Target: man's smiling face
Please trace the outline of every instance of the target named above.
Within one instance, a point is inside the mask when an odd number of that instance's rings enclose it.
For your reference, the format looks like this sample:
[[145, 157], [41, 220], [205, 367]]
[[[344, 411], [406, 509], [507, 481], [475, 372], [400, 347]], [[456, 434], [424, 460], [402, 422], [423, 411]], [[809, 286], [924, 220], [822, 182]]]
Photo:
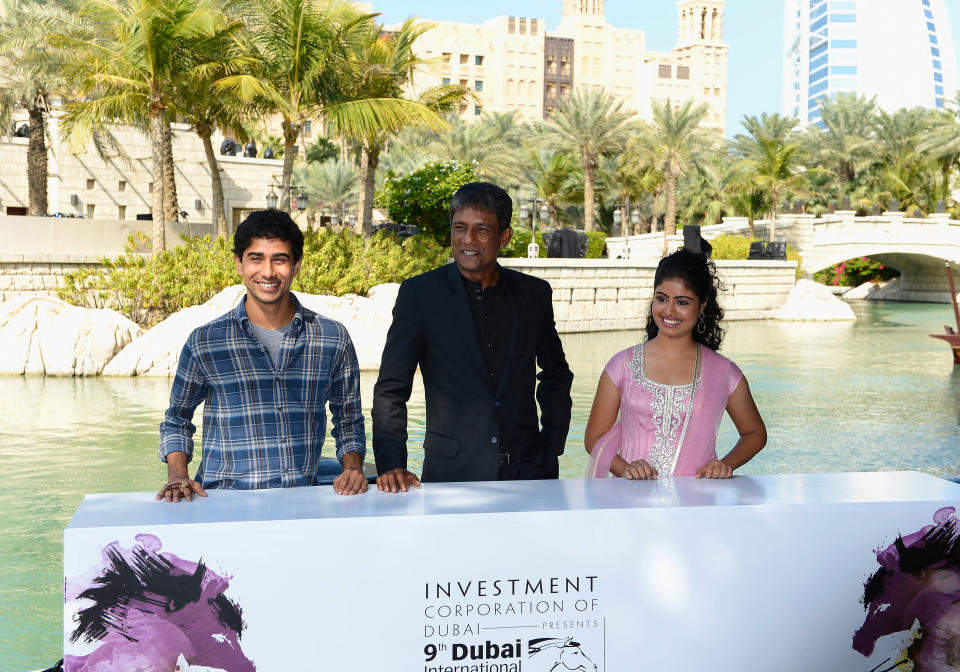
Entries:
[[243, 258], [235, 257], [236, 270], [241, 276], [248, 292], [248, 298], [263, 306], [275, 304], [287, 298], [293, 280], [300, 270], [300, 261], [294, 261], [290, 242], [274, 238], [253, 238], [249, 247], [243, 251]]
[[457, 211], [452, 218], [451, 231], [451, 251], [455, 262], [464, 276], [473, 281], [482, 282], [485, 286], [495, 279], [498, 252], [508, 244], [512, 236], [512, 228], [501, 230], [495, 214], [486, 210], [467, 206]]

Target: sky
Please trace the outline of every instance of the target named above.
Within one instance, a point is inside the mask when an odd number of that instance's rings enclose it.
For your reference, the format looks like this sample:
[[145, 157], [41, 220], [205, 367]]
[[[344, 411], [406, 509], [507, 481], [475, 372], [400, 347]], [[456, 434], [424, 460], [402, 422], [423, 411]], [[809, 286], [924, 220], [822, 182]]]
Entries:
[[[745, 115], [780, 112], [784, 30], [784, 0], [727, 0], [724, 25], [724, 39], [729, 48], [727, 116], [727, 135], [731, 136], [743, 130], [740, 123]], [[387, 23], [399, 22], [413, 15], [425, 20], [438, 20], [480, 23], [499, 15], [525, 16], [545, 19], [548, 31], [556, 27], [561, 18], [562, 0], [485, 0], [476, 3], [445, 0], [372, 0], [375, 11], [382, 13], [382, 20]], [[606, 19], [615, 27], [645, 30], [647, 49], [669, 51], [676, 43], [678, 19], [675, 0], [605, 0]], [[947, 0], [955, 46], [960, 49], [960, 0]]]

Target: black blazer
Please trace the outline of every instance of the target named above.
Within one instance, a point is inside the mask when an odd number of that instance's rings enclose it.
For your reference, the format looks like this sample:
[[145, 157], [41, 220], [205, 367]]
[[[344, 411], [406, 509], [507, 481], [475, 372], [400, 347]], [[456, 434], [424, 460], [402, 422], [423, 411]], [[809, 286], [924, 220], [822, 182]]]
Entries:
[[[414, 374], [419, 364], [425, 389], [426, 425], [422, 482], [496, 480], [498, 476], [498, 454], [504, 446], [520, 479], [558, 478], [558, 455], [562, 453], [569, 426], [572, 405], [570, 392], [573, 376], [567, 364], [554, 321], [550, 285], [544, 280], [502, 267], [499, 274], [513, 307], [514, 321], [506, 362], [498, 390], [492, 389], [458, 266], [452, 263], [406, 280], [400, 286], [372, 400], [373, 446], [378, 474], [407, 464], [407, 410]], [[542, 415], [538, 422], [537, 401]]]

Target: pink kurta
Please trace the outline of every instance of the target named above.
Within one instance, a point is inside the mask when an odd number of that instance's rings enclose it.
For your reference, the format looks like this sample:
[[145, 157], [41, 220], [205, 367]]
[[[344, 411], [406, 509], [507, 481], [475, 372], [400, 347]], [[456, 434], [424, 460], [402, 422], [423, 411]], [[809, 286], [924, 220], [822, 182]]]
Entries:
[[[628, 462], [644, 459], [657, 470], [659, 475], [693, 476], [699, 468], [716, 458], [716, 436], [729, 397], [739, 384], [744, 375], [733, 362], [705, 346], [700, 346], [700, 373], [694, 383], [682, 385], [664, 385], [648, 379], [644, 371], [645, 344], [639, 344], [617, 353], [608, 363], [605, 370], [621, 393], [620, 415], [616, 423], [595, 445], [588, 469], [588, 477], [610, 476], [609, 468], [616, 453]], [[694, 384], [696, 388], [693, 412], [684, 430]]]

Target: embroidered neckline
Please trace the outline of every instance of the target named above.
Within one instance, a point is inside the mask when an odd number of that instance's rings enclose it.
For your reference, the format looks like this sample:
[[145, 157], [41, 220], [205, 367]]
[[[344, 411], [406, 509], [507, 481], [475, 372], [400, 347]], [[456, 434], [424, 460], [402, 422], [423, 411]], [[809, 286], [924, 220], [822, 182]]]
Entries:
[[648, 455], [648, 462], [663, 476], [673, 476], [692, 413], [696, 392], [702, 385], [701, 346], [697, 345], [697, 356], [693, 382], [680, 385], [673, 385], [658, 383], [649, 379], [645, 373], [645, 343], [636, 345], [629, 366], [635, 383], [646, 390], [651, 395], [650, 406], [653, 415], [654, 437]]
[[668, 388], [689, 388], [695, 383], [700, 384], [702, 377], [702, 369], [700, 344], [698, 344], [697, 364], [695, 365], [694, 380], [689, 383], [674, 385], [654, 381], [647, 376], [645, 370], [645, 348], [646, 342], [642, 342], [634, 347], [633, 359], [630, 366], [634, 374], [634, 379], [641, 384], [645, 383], [654, 386]]

